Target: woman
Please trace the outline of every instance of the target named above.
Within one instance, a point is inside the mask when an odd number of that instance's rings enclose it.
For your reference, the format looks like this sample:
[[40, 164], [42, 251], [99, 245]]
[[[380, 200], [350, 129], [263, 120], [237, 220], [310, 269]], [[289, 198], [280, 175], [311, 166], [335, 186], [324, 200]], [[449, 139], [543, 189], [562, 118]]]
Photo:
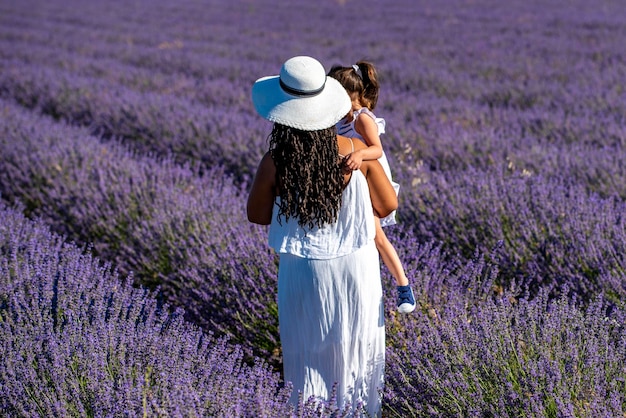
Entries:
[[335, 386], [339, 407], [363, 405], [370, 416], [379, 416], [381, 408], [380, 391], [383, 387], [385, 336], [379, 258], [375, 243], [374, 211], [384, 217], [398, 207], [396, 194], [378, 160], [364, 162], [358, 171], [343, 170], [343, 157], [364, 146], [361, 142], [337, 135], [335, 125], [352, 107], [345, 89], [335, 80], [327, 77], [322, 65], [313, 58], [300, 56], [289, 59], [282, 66], [280, 75], [261, 78], [253, 85], [252, 98], [258, 114], [274, 123], [270, 139], [270, 149], [261, 160], [247, 202], [248, 219], [252, 222], [269, 226], [269, 243], [280, 255], [278, 277], [279, 328], [283, 354], [284, 379], [293, 383], [292, 403], [296, 403], [300, 392], [305, 400], [312, 396], [327, 401]]

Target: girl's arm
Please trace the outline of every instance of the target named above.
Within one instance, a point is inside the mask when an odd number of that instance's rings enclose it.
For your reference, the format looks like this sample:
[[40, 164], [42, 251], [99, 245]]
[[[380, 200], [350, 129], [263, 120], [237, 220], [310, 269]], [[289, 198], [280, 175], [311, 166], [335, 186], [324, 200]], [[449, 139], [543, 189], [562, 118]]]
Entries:
[[355, 122], [355, 129], [363, 138], [367, 144], [367, 148], [355, 151], [349, 155], [346, 161], [346, 166], [353, 170], [359, 169], [363, 161], [376, 160], [382, 156], [382, 145], [378, 131], [378, 127], [374, 119], [368, 115], [360, 115]]
[[276, 169], [273, 161], [268, 151], [264, 156], [259, 164], [247, 201], [247, 217], [250, 222], [265, 225], [270, 224], [276, 195], [275, 178]]

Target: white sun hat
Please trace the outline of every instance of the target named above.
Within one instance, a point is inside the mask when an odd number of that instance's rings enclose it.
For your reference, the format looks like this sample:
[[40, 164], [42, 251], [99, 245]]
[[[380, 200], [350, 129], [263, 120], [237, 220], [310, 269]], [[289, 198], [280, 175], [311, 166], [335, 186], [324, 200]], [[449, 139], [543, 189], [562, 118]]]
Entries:
[[257, 111], [262, 117], [270, 121], [298, 129], [307, 131], [325, 129], [334, 125], [351, 110], [351, 100], [342, 85], [336, 80], [327, 76], [321, 63], [312, 57], [304, 56], [297, 56], [287, 60], [282, 66], [280, 75], [263, 77], [257, 80], [252, 87], [252, 100]]

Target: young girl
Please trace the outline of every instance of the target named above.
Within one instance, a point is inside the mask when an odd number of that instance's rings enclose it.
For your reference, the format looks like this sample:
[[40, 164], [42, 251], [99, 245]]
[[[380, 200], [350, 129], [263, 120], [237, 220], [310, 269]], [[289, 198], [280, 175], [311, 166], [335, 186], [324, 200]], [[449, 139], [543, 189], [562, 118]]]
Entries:
[[[354, 65], [347, 67], [336, 66], [332, 67], [328, 75], [339, 81], [349, 94], [352, 102], [352, 109], [344, 118], [337, 123], [337, 134], [353, 138], [357, 138], [364, 142], [368, 147], [354, 152], [348, 155], [345, 160], [346, 167], [352, 170], [358, 170], [364, 160], [378, 159], [391, 182], [390, 168], [382, 148], [380, 137], [385, 131], [385, 119], [377, 118], [372, 112], [377, 104], [379, 89], [376, 68], [368, 61], [359, 61]], [[415, 308], [416, 304], [413, 292], [401, 262], [395, 249], [384, 233], [382, 227], [396, 224], [395, 211], [382, 219], [376, 216], [376, 246], [384, 262], [396, 281], [398, 294], [397, 310], [402, 313], [411, 313]], [[397, 193], [399, 189], [399, 184], [391, 181]]]

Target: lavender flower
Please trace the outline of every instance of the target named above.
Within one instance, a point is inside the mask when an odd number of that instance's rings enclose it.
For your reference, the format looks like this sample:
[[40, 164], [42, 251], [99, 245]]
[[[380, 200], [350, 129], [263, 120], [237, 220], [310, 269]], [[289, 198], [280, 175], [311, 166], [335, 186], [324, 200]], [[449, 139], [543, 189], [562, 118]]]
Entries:
[[0, 208], [1, 225], [0, 234], [0, 334], [2, 363], [0, 367], [0, 406], [10, 416], [116, 416], [120, 415], [217, 416], [271, 416], [288, 413], [289, 387], [281, 388], [278, 375], [262, 360], [249, 366], [244, 362], [241, 348], [202, 332], [195, 326], [184, 321], [181, 312], [171, 313], [145, 290], [133, 288], [129, 280], [120, 280], [110, 267], [51, 233], [40, 223], [35, 225], [16, 212]]

